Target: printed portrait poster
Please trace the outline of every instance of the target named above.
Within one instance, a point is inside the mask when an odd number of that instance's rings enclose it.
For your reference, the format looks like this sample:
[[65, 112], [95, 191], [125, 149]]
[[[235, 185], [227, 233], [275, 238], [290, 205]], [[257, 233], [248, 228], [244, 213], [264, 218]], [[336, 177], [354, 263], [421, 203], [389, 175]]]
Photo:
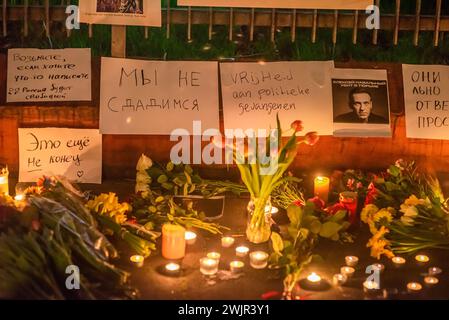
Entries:
[[351, 10], [349, 9], [365, 10], [368, 6], [373, 4], [373, 0], [294, 0], [178, 0], [178, 5], [183, 6], [194, 6], [217, 7], [265, 8], [285, 8], [296, 9], [294, 8], [303, 9], [342, 9]]
[[386, 70], [346, 69], [335, 69], [332, 76], [333, 113], [334, 127], [334, 136], [377, 137], [391, 137], [390, 114], [387, 72]]
[[79, 0], [79, 12], [80, 22], [84, 23], [97, 24], [125, 25], [140, 26], [150, 26], [161, 27], [161, 1], [157, 0]]

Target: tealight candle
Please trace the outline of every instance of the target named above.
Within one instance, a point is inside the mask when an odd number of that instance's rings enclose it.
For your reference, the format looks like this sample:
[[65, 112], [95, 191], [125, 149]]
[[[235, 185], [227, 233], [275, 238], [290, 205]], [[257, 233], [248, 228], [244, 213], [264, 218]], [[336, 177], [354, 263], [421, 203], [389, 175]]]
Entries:
[[343, 268], [342, 266], [340, 270], [341, 274], [346, 275], [348, 278], [352, 277], [355, 272], [355, 269], [353, 267], [345, 266]]
[[376, 263], [372, 264], [372, 266], [374, 270], [378, 270], [381, 274], [384, 271], [385, 267], [383, 264], [379, 263]]
[[0, 168], [0, 194], [10, 195], [9, 194], [9, 187], [8, 180], [9, 172], [7, 167], [2, 168], [1, 166]]
[[321, 283], [322, 278], [314, 272], [312, 272], [307, 278], [307, 282], [309, 286], [314, 287], [318, 287], [322, 284]]
[[378, 292], [378, 291], [380, 288], [380, 286], [378, 282], [374, 281], [366, 281], [363, 283], [364, 291], [364, 292], [369, 293], [373, 293]]
[[428, 270], [428, 272], [429, 276], [433, 276], [438, 275], [442, 273], [442, 269], [437, 267], [430, 267]]
[[333, 284], [337, 286], [339, 286], [345, 284], [348, 278], [345, 274], [335, 274], [333, 277]]
[[359, 258], [356, 256], [346, 256], [345, 259], [346, 265], [350, 267], [354, 267], [358, 264]]
[[230, 264], [230, 268], [231, 272], [236, 273], [241, 273], [245, 265], [242, 261], [232, 261]]
[[265, 252], [261, 251], [250, 252], [250, 262], [251, 266], [255, 269], [265, 269], [268, 263], [268, 259], [269, 255]]
[[218, 271], [218, 267], [219, 261], [215, 259], [211, 259], [207, 257], [200, 259], [200, 270], [203, 275], [213, 275], [217, 273]]
[[422, 285], [420, 283], [414, 282], [410, 282], [412, 283], [408, 283], [407, 286], [408, 292], [412, 293], [416, 293], [422, 290]]
[[391, 259], [391, 260], [396, 268], [400, 268], [401, 267], [406, 263], [406, 259], [405, 259], [402, 257], [396, 256]]
[[219, 261], [221, 257], [221, 254], [217, 252], [210, 252], [207, 254], [207, 258], [212, 259]]
[[428, 276], [424, 278], [424, 280], [425, 284], [429, 287], [431, 287], [439, 283], [439, 279], [435, 277], [431, 276]]
[[130, 260], [136, 267], [141, 268], [144, 264], [144, 257], [141, 255], [134, 255], [130, 257]]
[[415, 255], [415, 260], [419, 263], [417, 264], [423, 265], [429, 262], [430, 260], [430, 258], [428, 256], [424, 255], [417, 255], [416, 257]]
[[19, 194], [15, 196], [14, 199], [15, 201], [19, 202], [24, 200], [25, 198], [26, 197], [22, 194]]
[[174, 260], [182, 259], [185, 255], [186, 240], [185, 239], [185, 230], [182, 226], [171, 224], [164, 224], [162, 228], [162, 255], [165, 259]]
[[186, 242], [188, 245], [192, 245], [196, 242], [197, 236], [195, 232], [190, 231], [186, 231], [185, 234], [185, 238]]
[[170, 275], [175, 275], [179, 273], [181, 268], [180, 269], [180, 265], [176, 263], [168, 263], [165, 267], [165, 272]]
[[327, 177], [319, 176], [315, 178], [314, 183], [314, 195], [317, 196], [326, 203], [328, 202], [330, 179]]
[[239, 257], [244, 257], [248, 254], [249, 250], [249, 248], [245, 246], [240, 246], [236, 248], [236, 255]]
[[221, 241], [222, 247], [227, 248], [231, 247], [234, 244], [235, 240], [233, 237], [227, 236], [226, 237], [222, 237]]
[[[271, 209], [271, 215], [275, 214], [279, 212], [279, 209], [276, 207], [272, 206]], [[265, 213], [268, 213], [270, 210], [270, 206], [266, 206], [265, 209]]]

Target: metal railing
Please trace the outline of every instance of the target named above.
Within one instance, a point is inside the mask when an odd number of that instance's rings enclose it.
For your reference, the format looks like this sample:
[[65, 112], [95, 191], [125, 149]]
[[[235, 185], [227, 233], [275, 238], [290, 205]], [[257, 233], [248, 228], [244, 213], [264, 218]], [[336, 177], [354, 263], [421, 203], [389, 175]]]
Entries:
[[[298, 28], [310, 28], [310, 39], [313, 44], [317, 41], [317, 33], [320, 28], [332, 29], [332, 43], [337, 43], [339, 29], [352, 29], [352, 42], [357, 45], [359, 30], [366, 29], [365, 21], [368, 15], [363, 11], [316, 10], [284, 9], [249, 9], [231, 8], [227, 9], [187, 7], [183, 8], [171, 8], [168, 3], [162, 12], [165, 31], [168, 39], [171, 34], [171, 25], [187, 25], [186, 40], [192, 40], [192, 25], [208, 25], [208, 35], [210, 40], [213, 36], [214, 26], [223, 25], [228, 27], [228, 40], [233, 40], [235, 26], [247, 26], [249, 31], [249, 40], [254, 41], [254, 27], [264, 27], [269, 28], [271, 41], [275, 41], [277, 28], [289, 28], [292, 42], [297, 40]], [[379, 31], [391, 31], [393, 44], [398, 45], [400, 31], [413, 32], [413, 45], [418, 46], [421, 32], [432, 32], [434, 47], [440, 44], [441, 33], [449, 31], [449, 16], [442, 16], [442, 0], [436, 0], [434, 15], [421, 15], [422, 0], [408, 0], [415, 1], [416, 10], [414, 14], [401, 14], [401, 0], [395, 0], [395, 12], [391, 14], [382, 14], [380, 18], [380, 30], [371, 30], [372, 44], [377, 45]], [[23, 23], [21, 30], [23, 36], [27, 37], [29, 33], [29, 23], [37, 21], [42, 22], [47, 37], [51, 36], [51, 24], [57, 22], [65, 22], [67, 15], [65, 11], [67, 5], [71, 5], [71, 0], [62, 0], [60, 5], [50, 6], [50, 0], [35, 1], [23, 0], [23, 5], [10, 5], [7, 0], [3, 0], [1, 10], [2, 32], [3, 36], [7, 36], [9, 23]], [[150, 34], [149, 27], [145, 27], [144, 37], [148, 38]], [[89, 24], [88, 33], [89, 38], [93, 36], [93, 28]], [[67, 37], [71, 35], [71, 31], [67, 29]], [[380, 0], [375, 0], [376, 5], [380, 5]], [[37, 1], [40, 5], [35, 5]]]

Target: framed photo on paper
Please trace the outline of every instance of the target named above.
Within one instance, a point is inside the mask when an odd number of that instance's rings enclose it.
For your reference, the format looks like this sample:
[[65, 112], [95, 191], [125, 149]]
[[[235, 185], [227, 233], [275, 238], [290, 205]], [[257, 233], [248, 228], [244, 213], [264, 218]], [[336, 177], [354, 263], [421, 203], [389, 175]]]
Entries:
[[84, 23], [95, 24], [127, 25], [140, 26], [152, 26], [161, 27], [161, 1], [147, 0], [79, 0], [80, 22]]

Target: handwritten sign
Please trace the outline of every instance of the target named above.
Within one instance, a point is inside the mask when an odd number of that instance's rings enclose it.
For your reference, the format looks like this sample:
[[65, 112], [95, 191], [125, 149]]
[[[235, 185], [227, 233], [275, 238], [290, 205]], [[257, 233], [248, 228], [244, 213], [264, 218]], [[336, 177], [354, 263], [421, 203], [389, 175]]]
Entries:
[[82, 183], [101, 183], [102, 155], [102, 137], [98, 130], [90, 129], [43, 128], [29, 128], [25, 129], [19, 129], [19, 149], [20, 165], [19, 180], [22, 182], [33, 182], [44, 175], [61, 175], [66, 177], [71, 180]]
[[314, 0], [261, 0], [257, 1], [251, 0], [178, 0], [178, 5], [189, 6], [227, 7], [239, 7], [262, 8], [291, 8], [320, 9], [352, 9], [365, 10], [366, 7], [373, 4], [373, 0], [322, 0], [318, 1]]
[[66, 49], [50, 50], [28, 49], [9, 49], [8, 54], [7, 91], [7, 102], [28, 102], [61, 101], [91, 101], [91, 53], [90, 49]]
[[315, 131], [323, 135], [332, 135], [332, 98], [330, 84], [330, 74], [334, 66], [332, 61], [327, 62], [288, 62], [258, 63], [224, 63], [220, 65], [223, 102], [224, 124], [226, 129], [263, 129], [276, 128], [276, 114], [279, 114], [282, 128], [290, 128], [290, 124], [295, 120], [303, 120], [305, 131]]
[[102, 133], [113, 134], [169, 134], [176, 129], [182, 129], [191, 130], [194, 121], [201, 121], [202, 130], [219, 128], [218, 70], [217, 62], [169, 62], [149, 61], [109, 58], [102, 58], [100, 116], [100, 129]]
[[427, 65], [403, 65], [404, 96], [405, 102], [406, 126], [406, 133], [408, 138], [443, 139], [449, 139], [449, 66]]
[[94, 24], [130, 25], [137, 26], [151, 26], [160, 27], [162, 22], [161, 11], [161, 1], [149, 0], [138, 0], [128, 1], [106, 0], [100, 1], [84, 0], [79, 0], [79, 16], [80, 22]]

